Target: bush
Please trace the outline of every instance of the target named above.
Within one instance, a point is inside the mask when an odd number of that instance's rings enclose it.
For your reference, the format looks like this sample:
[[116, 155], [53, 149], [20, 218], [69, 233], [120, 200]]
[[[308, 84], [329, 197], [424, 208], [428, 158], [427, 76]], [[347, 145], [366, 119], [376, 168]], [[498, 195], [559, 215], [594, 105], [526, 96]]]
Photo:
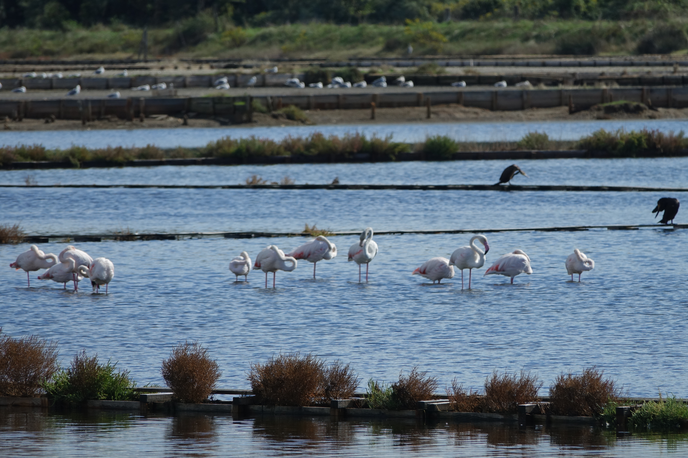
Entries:
[[452, 387], [446, 389], [448, 399], [449, 399], [451, 409], [460, 412], [481, 412], [483, 409], [483, 400], [478, 393], [471, 390], [466, 391], [455, 377], [452, 381]]
[[318, 403], [322, 398], [321, 390], [324, 384], [324, 362], [311, 354], [302, 357], [297, 353], [285, 355], [281, 354], [271, 358], [266, 364], [252, 364], [248, 377], [254, 394], [260, 402], [269, 405], [303, 406]]
[[22, 242], [26, 234], [25, 233], [19, 224], [10, 225], [9, 223], [5, 225], [0, 225], [0, 244], [17, 244]]
[[206, 349], [196, 342], [192, 343], [186, 342], [174, 348], [167, 360], [163, 360], [161, 371], [163, 378], [173, 393], [173, 397], [180, 402], [197, 403], [205, 401], [210, 395], [221, 374], [217, 363], [209, 358]]
[[633, 430], [648, 431], [675, 431], [681, 429], [681, 423], [688, 420], [688, 406], [682, 400], [678, 400], [673, 396], [663, 401], [660, 393], [660, 400], [657, 402], [653, 401], [645, 403], [637, 410], [633, 413], [629, 420], [629, 425]]
[[598, 416], [602, 414], [605, 406], [608, 402], [615, 402], [619, 396], [619, 389], [615, 387], [615, 382], [609, 379], [603, 379], [603, 371], [599, 371], [594, 367], [583, 370], [580, 375], [562, 374], [556, 378], [554, 385], [550, 387], [551, 409], [555, 414], [577, 416]]
[[346, 399], [353, 396], [359, 384], [359, 379], [357, 375], [349, 365], [345, 365], [340, 361], [336, 361], [325, 369], [324, 378], [324, 400], [328, 402], [334, 399]]
[[550, 149], [551, 145], [550, 139], [546, 133], [530, 132], [517, 142], [517, 148], [523, 150], [545, 150]]
[[393, 392], [391, 386], [386, 386], [377, 382], [372, 379], [370, 379], [368, 383], [367, 392], [365, 396], [368, 406], [372, 409], [393, 409], [395, 405], [392, 396]]
[[0, 396], [8, 396], [31, 397], [37, 394], [45, 380], [50, 379], [58, 369], [56, 362], [58, 355], [56, 344], [33, 336], [26, 338], [14, 338], [1, 334], [2, 329], [0, 327]]
[[278, 113], [282, 113], [287, 119], [308, 124], [310, 120], [303, 110], [293, 105], [288, 105], [290, 106], [285, 107], [280, 110], [277, 110]]
[[428, 160], [451, 160], [453, 156], [458, 150], [458, 142], [447, 136], [437, 135], [432, 137], [427, 138], [422, 148]]
[[487, 378], [485, 382], [485, 407], [487, 411], [499, 413], [516, 413], [520, 404], [534, 401], [538, 395], [538, 391], [542, 386], [542, 382], [537, 380], [537, 376], [531, 375], [529, 372], [521, 371], [520, 376], [516, 374], [510, 374], [506, 372], [500, 375], [495, 371], [492, 376]]
[[392, 384], [392, 399], [397, 409], [415, 409], [419, 401], [431, 399], [438, 387], [438, 382], [436, 377], [426, 377], [427, 372], [419, 372], [415, 366], [407, 377], [400, 374], [398, 382]]
[[129, 377], [128, 371], [116, 372], [116, 364], [111, 364], [109, 360], [105, 365], [99, 364], [97, 354], [89, 358], [83, 350], [75, 356], [69, 369], [56, 372], [51, 379], [45, 382], [43, 386], [49, 397], [58, 401], [77, 402], [84, 402], [88, 400], [136, 400], [138, 395], [135, 389], [136, 384]]
[[601, 50], [605, 42], [594, 30], [586, 29], [582, 29], [565, 35], [559, 38], [555, 44], [555, 54], [566, 55], [597, 55]]
[[636, 50], [638, 54], [668, 54], [688, 47], [688, 39], [684, 25], [673, 23], [663, 23], [651, 30], [644, 36], [640, 40], [637, 45]]
[[611, 133], [601, 129], [585, 137], [581, 138], [578, 144], [579, 148], [588, 150], [606, 152], [614, 155], [627, 157], [642, 153], [652, 152], [658, 155], [669, 155], [677, 152], [687, 147], [688, 143], [682, 130], [677, 135], [673, 132], [665, 133], [655, 130], [644, 129], [640, 131], [634, 131], [626, 132], [623, 128]]

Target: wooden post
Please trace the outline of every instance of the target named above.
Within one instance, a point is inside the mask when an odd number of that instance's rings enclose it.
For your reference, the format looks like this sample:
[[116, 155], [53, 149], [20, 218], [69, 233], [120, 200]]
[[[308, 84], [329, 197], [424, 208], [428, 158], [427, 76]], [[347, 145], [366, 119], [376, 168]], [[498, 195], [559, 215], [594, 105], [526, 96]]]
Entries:
[[417, 93], [416, 97], [417, 99], [417, 106], [421, 107], [423, 104], [423, 97], [424, 99], [423, 93]]
[[464, 93], [465, 92], [461, 91], [458, 93], [457, 100], [458, 98], [458, 103], [460, 106], [464, 106]]
[[642, 87], [641, 94], [641, 103], [647, 105], [647, 92], [646, 87]]
[[375, 102], [371, 102], [371, 120], [374, 120], [376, 117], [376, 106]]
[[574, 113], [574, 109], [573, 98], [572, 94], [569, 94], [568, 102], [569, 110], [569, 114], [573, 114]]
[[307, 96], [307, 106], [308, 110], [312, 110], [313, 108], [313, 96], [312, 94]]
[[83, 104], [82, 100], [79, 100], [78, 103], [79, 112], [82, 123], [83, 126], [84, 124], [85, 126], [86, 122], [85, 112], [83, 108]]
[[17, 112], [17, 121], [21, 122], [23, 120], [24, 114], [24, 107], [25, 101], [22, 101], [18, 103]]
[[493, 90], [492, 95], [491, 110], [493, 111], [497, 110], [498, 104], [498, 92], [497, 90]]
[[426, 99], [426, 107], [427, 111], [426, 116], [427, 119], [431, 119], [431, 99], [432, 98], [428, 97]]
[[126, 105], [126, 118], [129, 122], [133, 121], [133, 101], [131, 98], [127, 98]]
[[628, 419], [631, 415], [631, 406], [616, 406], [616, 427], [617, 431], [628, 431], [627, 422]]
[[525, 110], [526, 108], [526, 92], [524, 89], [521, 94], [522, 102], [522, 110]]
[[247, 121], [252, 123], [253, 119], [253, 106], [252, 108], [253, 97], [249, 96], [246, 97], [247, 109]]
[[145, 118], [145, 98], [141, 97], [139, 100], [139, 114], [140, 122], [144, 122]]
[[606, 88], [605, 87], [602, 91], [601, 99], [601, 103], [603, 104], [607, 102], [608, 93], [608, 89]]
[[61, 98], [59, 101], [58, 113], [58, 117], [59, 119], [63, 119], [64, 115], [64, 102]]
[[673, 90], [672, 88], [668, 88], [667, 91], [667, 108], [672, 108], [673, 106]]
[[[342, 107], [343, 98], [342, 94], [338, 94], [337, 97], [337, 109], [341, 109]], [[281, 103], [280, 101], [280, 105], [281, 107]], [[280, 100], [281, 102], [281, 99]]]
[[560, 95], [559, 93], [560, 102], [560, 106], [564, 106], [564, 94], [563, 89], [560, 89]]
[[88, 122], [92, 122], [92, 113], [91, 100], [88, 100], [87, 105], [87, 120]]
[[105, 99], [102, 99], [100, 105], [100, 117], [101, 119], [105, 117], [106, 106], [106, 102]]
[[31, 109], [31, 100], [29, 100], [25, 102], [25, 106], [24, 117], [28, 118], [30, 117]]

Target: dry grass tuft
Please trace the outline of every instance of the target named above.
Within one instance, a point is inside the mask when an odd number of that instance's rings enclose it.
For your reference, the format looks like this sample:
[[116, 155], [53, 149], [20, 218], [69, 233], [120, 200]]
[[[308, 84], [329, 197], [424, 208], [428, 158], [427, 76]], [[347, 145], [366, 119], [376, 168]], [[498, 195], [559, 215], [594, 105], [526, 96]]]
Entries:
[[114, 231], [114, 236], [115, 234], [114, 240], [119, 241], [135, 241], [136, 239], [136, 235], [134, 231], [132, 231], [128, 226], [127, 228]]
[[279, 184], [282, 185], [291, 185], [295, 184], [295, 180], [292, 178], [288, 176], [284, 176], [281, 180]]
[[531, 375], [529, 372], [521, 371], [520, 375], [507, 373], [499, 374], [495, 371], [492, 376], [487, 378], [485, 382], [485, 407], [487, 411], [499, 413], [516, 413], [518, 409], [518, 404], [531, 402], [537, 399], [539, 389], [543, 384], [535, 375]]
[[438, 382], [436, 377], [428, 377], [426, 372], [419, 372], [415, 366], [406, 378], [401, 373], [398, 382], [392, 384], [392, 398], [398, 409], [416, 409], [416, 406], [419, 401], [431, 399], [438, 387]]
[[252, 364], [248, 377], [253, 392], [262, 403], [269, 405], [303, 406], [318, 403], [322, 398], [322, 388], [324, 384], [324, 362], [311, 354], [303, 356], [298, 353], [274, 356], [265, 364]]
[[19, 224], [10, 225], [8, 224], [6, 225], [0, 225], [0, 244], [17, 244], [22, 242], [26, 234], [20, 226]]
[[562, 374], [555, 379], [554, 385], [550, 387], [551, 408], [555, 414], [577, 416], [596, 416], [601, 414], [605, 405], [610, 401], [616, 402], [620, 396], [620, 390], [615, 386], [615, 382], [609, 379], [603, 379], [603, 372], [593, 367], [584, 369], [580, 375]]
[[452, 381], [452, 387], [446, 389], [448, 399], [452, 410], [460, 412], [483, 412], [484, 399], [478, 393], [471, 390], [466, 391], [455, 377]]
[[267, 184], [269, 182], [268, 181], [259, 176], [255, 174], [245, 180], [245, 182], [246, 186], [263, 185]]
[[37, 182], [34, 175], [30, 174], [27, 174], [24, 179], [26, 187], [27, 186], [36, 186], [37, 184]]
[[324, 382], [323, 395], [325, 401], [330, 401], [334, 399], [347, 399], [353, 396], [359, 384], [360, 380], [355, 372], [350, 368], [349, 364], [344, 365], [341, 361], [337, 360], [324, 370]]
[[204, 402], [210, 395], [221, 374], [218, 364], [209, 358], [206, 349], [196, 342], [192, 343], [186, 342], [175, 347], [168, 360], [163, 360], [161, 372], [165, 381], [172, 391], [174, 398], [182, 402], [195, 403]]
[[332, 234], [334, 233], [329, 230], [325, 229], [318, 229], [316, 225], [315, 224], [311, 226], [310, 226], [306, 223], [303, 231], [302, 232], [303, 234], [308, 235], [315, 237], [322, 235], [323, 236], [329, 236], [334, 235]]
[[37, 395], [41, 387], [42, 382], [50, 378], [59, 369], [56, 362], [58, 356], [57, 345], [34, 336], [23, 338], [14, 338], [0, 334], [0, 395], [5, 396], [31, 397]]

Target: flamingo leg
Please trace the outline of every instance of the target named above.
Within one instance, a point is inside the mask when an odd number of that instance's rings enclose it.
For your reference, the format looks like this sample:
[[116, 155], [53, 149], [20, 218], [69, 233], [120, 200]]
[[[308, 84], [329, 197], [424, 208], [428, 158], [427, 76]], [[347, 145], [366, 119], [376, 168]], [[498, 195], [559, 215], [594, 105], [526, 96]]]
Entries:
[[465, 270], [461, 269], [461, 273], [462, 285], [462, 291], [464, 288], [464, 271]]
[[313, 277], [315, 280], [316, 276], [316, 268], [317, 262], [314, 263], [314, 268]]
[[511, 284], [513, 284], [514, 278], [515, 277], [511, 277]]
[[361, 266], [359, 263], [359, 283], [361, 283]]
[[571, 281], [573, 282], [574, 281], [573, 274], [571, 274]]
[[472, 269], [469, 269], [469, 287], [467, 288], [471, 289], [471, 283], [472, 273]]
[[368, 282], [368, 275], [369, 263], [367, 263], [366, 266], [366, 282]]
[[247, 282], [247, 275], [245, 275], [245, 282]]
[[268, 274], [269, 273], [265, 272], [265, 288], [269, 287], [268, 286]]
[[28, 286], [30, 289], [30, 280], [29, 273], [27, 270], [26, 274], [27, 272], [27, 278]]
[[277, 271], [273, 272], [273, 289], [275, 289], [275, 282], [276, 276], [276, 272]]
[[108, 293], [108, 284], [106, 284], [106, 296]]
[[579, 272], [579, 284], [581, 281], [581, 275]]
[[63, 289], [66, 290], [66, 282], [64, 282], [63, 285]]

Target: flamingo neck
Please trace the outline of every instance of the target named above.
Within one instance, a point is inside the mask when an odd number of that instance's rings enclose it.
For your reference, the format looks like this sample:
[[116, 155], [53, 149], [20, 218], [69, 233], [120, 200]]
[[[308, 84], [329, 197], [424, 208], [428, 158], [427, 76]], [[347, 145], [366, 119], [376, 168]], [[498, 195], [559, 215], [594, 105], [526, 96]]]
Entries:
[[476, 243], [476, 241], [481, 239], [477, 236], [475, 236], [471, 238], [470, 243], [471, 248], [474, 252], [478, 253], [479, 256], [483, 256], [485, 253]]

